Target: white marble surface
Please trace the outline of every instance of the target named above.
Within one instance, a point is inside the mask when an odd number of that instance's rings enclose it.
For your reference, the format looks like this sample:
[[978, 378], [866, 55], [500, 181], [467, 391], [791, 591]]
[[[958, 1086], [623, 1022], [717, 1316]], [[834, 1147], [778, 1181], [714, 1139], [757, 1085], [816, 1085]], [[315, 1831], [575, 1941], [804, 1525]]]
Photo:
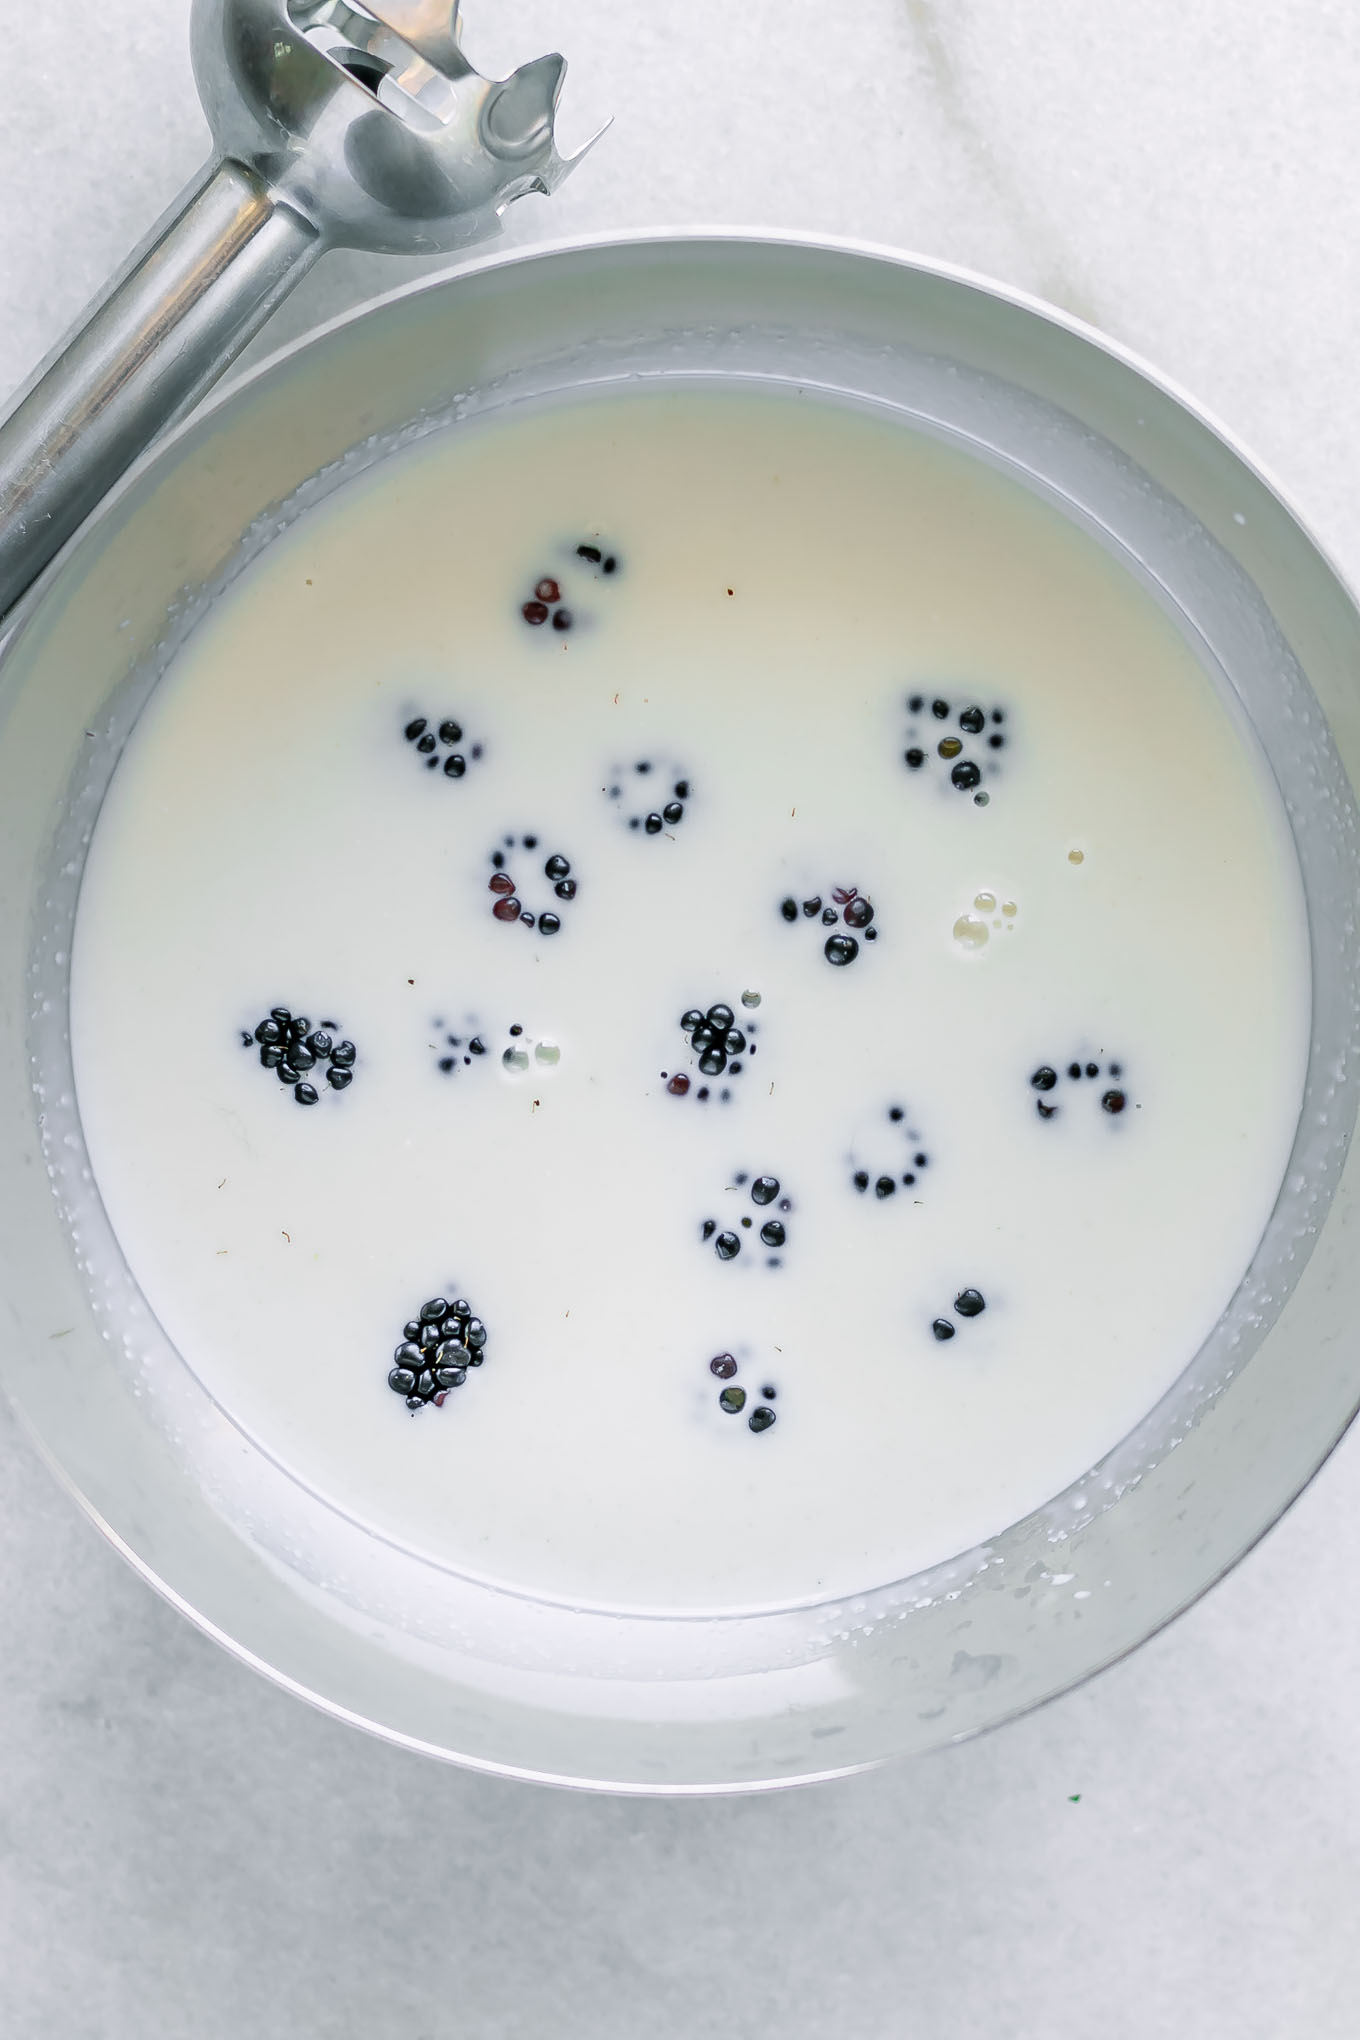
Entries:
[[[1096, 1684], [986, 1742], [862, 1781], [762, 1801], [673, 1805], [599, 1801], [479, 1780], [418, 1763], [318, 1718], [237, 1667], [159, 1604], [76, 1518], [1, 1415], [0, 2030], [11, 2040], [354, 2036], [730, 2040], [822, 2034], [943, 2040], [1147, 2040], [1351, 2040], [1360, 2027], [1360, 1735], [1354, 1719], [1360, 1628], [1348, 1574], [1360, 1530], [1360, 1435], [1345, 1443], [1293, 1514], [1199, 1610]], [[1360, 96], [1360, 19], [1345, 0], [846, 0], [633, 7], [616, 0], [467, 0], [477, 49], [507, 58], [560, 42], [574, 58], [572, 121], [613, 110], [617, 129], [555, 204], [519, 208], [515, 240], [603, 225], [711, 220], [801, 225], [892, 240], [989, 270], [1083, 313], [1187, 383], [1270, 463], [1354, 576], [1360, 575], [1360, 213], [1353, 141]], [[205, 149], [185, 57], [185, 0], [9, 0], [0, 147], [0, 389], [18, 381], [193, 168]], [[289, 332], [395, 278], [399, 265], [337, 258], [311, 277], [276, 329]]]

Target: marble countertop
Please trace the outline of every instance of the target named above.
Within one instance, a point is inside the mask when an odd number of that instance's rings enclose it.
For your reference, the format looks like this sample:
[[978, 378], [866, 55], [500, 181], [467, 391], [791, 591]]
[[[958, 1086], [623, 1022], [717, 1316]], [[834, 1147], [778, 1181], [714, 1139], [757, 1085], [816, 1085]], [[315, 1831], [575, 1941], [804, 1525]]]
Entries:
[[[758, 2040], [772, 2034], [1132, 2040], [1185, 2031], [1200, 2040], [1352, 2040], [1360, 1992], [1360, 1732], [1354, 1722], [1360, 1628], [1346, 1567], [1360, 1532], [1360, 1434], [1347, 1440], [1282, 1526], [1188, 1618], [1094, 1684], [988, 1740], [860, 1780], [756, 1801], [661, 1804], [594, 1799], [468, 1777], [404, 1756], [315, 1715], [240, 1668], [158, 1602], [77, 1518], [1, 1411], [0, 2027], [11, 2040], [193, 2040], [474, 2036]], [[512, 214], [515, 242], [604, 226], [733, 221], [861, 234], [975, 266], [1055, 300], [1150, 357], [1245, 437], [1360, 581], [1360, 207], [1354, 172], [1360, 17], [1344, 0], [1286, 0], [1247, 10], [1223, 0], [786, 0], [644, 9], [613, 0], [467, 0], [471, 49], [492, 63], [560, 45], [571, 54], [570, 131], [612, 111], [617, 127], [559, 198]], [[47, 0], [10, 12], [0, 144], [0, 391], [20, 381], [206, 153], [185, 51], [187, 0]], [[270, 331], [276, 339], [397, 280], [414, 265], [337, 255], [313, 273]]]

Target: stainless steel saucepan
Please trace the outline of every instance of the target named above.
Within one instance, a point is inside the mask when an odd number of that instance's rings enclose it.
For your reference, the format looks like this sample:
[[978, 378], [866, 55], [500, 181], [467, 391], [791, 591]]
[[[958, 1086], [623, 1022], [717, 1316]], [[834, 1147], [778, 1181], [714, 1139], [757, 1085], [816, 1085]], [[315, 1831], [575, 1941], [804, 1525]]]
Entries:
[[[1230, 1567], [1300, 1491], [1350, 1421], [1360, 1393], [1356, 1076], [1360, 616], [1334, 568], [1261, 471], [1183, 396], [1101, 337], [1037, 303], [959, 272], [863, 246], [722, 233], [605, 239], [476, 264], [390, 296], [280, 355], [136, 458], [169, 416], [181, 412], [325, 244], [455, 247], [523, 189], [551, 187], [563, 170], [551, 133], [561, 61], [549, 58], [503, 82], [480, 80], [463, 59], [445, 0], [198, 0], [195, 58], [224, 156], [0, 432], [0, 605], [19, 602], [0, 680], [0, 1373], [35, 1441], [89, 1515], [157, 1588], [235, 1653], [317, 1705], [407, 1746], [507, 1774], [648, 1792], [755, 1789], [844, 1772], [972, 1734], [1071, 1686], [1149, 1636]], [[372, 1538], [296, 1485], [218, 1412], [154, 1323], [118, 1251], [91, 1180], [74, 1101], [66, 1011], [72, 920], [91, 826], [126, 733], [164, 666], [217, 588], [291, 516], [411, 436], [586, 384], [680, 375], [757, 379], [854, 397], [1011, 467], [1155, 583], [1238, 695], [1274, 768], [1291, 820], [1311, 921], [1313, 1028], [1307, 1091], [1287, 1180], [1250, 1272], [1194, 1364], [1132, 1436], [1072, 1490], [979, 1552], [846, 1603], [718, 1620], [617, 1616], [538, 1603], [468, 1581]]]

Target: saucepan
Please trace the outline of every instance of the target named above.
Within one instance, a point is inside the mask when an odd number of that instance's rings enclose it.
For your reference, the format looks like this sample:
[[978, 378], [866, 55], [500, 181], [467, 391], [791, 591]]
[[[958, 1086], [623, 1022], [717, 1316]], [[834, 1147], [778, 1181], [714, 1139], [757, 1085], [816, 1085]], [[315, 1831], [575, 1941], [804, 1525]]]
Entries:
[[[0, 1376], [29, 1433], [79, 1504], [149, 1582], [224, 1647], [306, 1700], [411, 1749], [507, 1775], [654, 1794], [759, 1789], [845, 1773], [992, 1728], [1106, 1667], [1188, 1606], [1274, 1523], [1339, 1439], [1360, 1398], [1356, 1077], [1360, 616], [1340, 576], [1280, 493], [1222, 429], [1142, 363], [1046, 306], [957, 270], [858, 244], [725, 231], [601, 238], [471, 263], [378, 301], [275, 356], [134, 459], [153, 428], [189, 402], [343, 208], [288, 130], [288, 92], [310, 94], [307, 134], [418, 222], [405, 245], [449, 244], [443, 215], [484, 213], [562, 172], [550, 134], [558, 71], [530, 69], [508, 104], [463, 64], [448, 6], [202, 2], [195, 19], [228, 159], [113, 292], [96, 322], [0, 436], [0, 555], [18, 603], [0, 674]], [[849, 1601], [719, 1619], [630, 1616], [551, 1605], [465, 1579], [372, 1537], [295, 1484], [208, 1399], [141, 1299], [99, 1205], [75, 1107], [66, 1009], [72, 922], [90, 830], [128, 727], [215, 591], [289, 519], [403, 442], [515, 404], [597, 385], [678, 377], [752, 378], [867, 402], [1008, 467], [1139, 566], [1230, 680], [1273, 768], [1293, 831], [1311, 927], [1312, 1029], [1306, 1092], [1287, 1178], [1248, 1275], [1193, 1364], [1132, 1435], [1072, 1489], [980, 1549]], [[412, 135], [445, 148], [461, 117], [445, 90], [478, 94], [460, 171], [410, 152]], [[260, 265], [239, 303], [230, 265], [243, 250]], [[352, 216], [337, 237], [390, 241]]]

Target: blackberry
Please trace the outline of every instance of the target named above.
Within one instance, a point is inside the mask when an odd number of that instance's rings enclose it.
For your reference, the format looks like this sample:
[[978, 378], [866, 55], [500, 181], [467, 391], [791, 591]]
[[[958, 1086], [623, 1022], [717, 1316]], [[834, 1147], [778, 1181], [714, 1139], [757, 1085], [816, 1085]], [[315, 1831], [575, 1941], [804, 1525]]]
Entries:
[[[505, 838], [505, 849], [498, 849], [491, 854], [492, 873], [487, 888], [495, 897], [491, 910], [494, 918], [508, 925], [518, 922], [530, 930], [536, 927], [544, 935], [553, 936], [562, 930], [562, 917], [551, 908], [538, 909], [525, 900], [508, 865], [506, 851], [519, 847], [528, 852], [538, 851], [540, 838], [534, 834], [526, 834], [517, 840], [513, 835]], [[570, 861], [560, 853], [552, 853], [543, 862], [542, 875], [552, 886], [552, 898], [569, 904], [577, 895], [577, 881], [569, 875], [572, 869]]]
[[[685, 819], [687, 802], [691, 795], [691, 780], [674, 767], [669, 768], [673, 795], [668, 799], [652, 796], [655, 803], [631, 812], [625, 799], [625, 784], [629, 776], [628, 769], [615, 765], [610, 776], [610, 782], [603, 790], [609, 802], [620, 805], [622, 818], [630, 830], [652, 838], [676, 829]], [[635, 761], [630, 770], [634, 778], [649, 779], [656, 768], [654, 759], [646, 758]]]
[[439, 1295], [422, 1304], [416, 1317], [405, 1323], [403, 1341], [397, 1346], [387, 1384], [414, 1410], [432, 1403], [441, 1407], [449, 1393], [465, 1384], [469, 1370], [482, 1364], [487, 1337], [485, 1326], [474, 1316], [465, 1298], [451, 1302]]
[[[437, 732], [423, 715], [405, 723], [403, 734], [427, 767], [434, 770], [442, 764], [443, 774], [451, 780], [461, 779], [467, 773], [469, 756], [475, 761], [483, 755], [482, 744], [474, 744], [466, 754], [460, 748], [464, 739], [463, 725], [455, 718], [446, 716], [439, 722]], [[438, 753], [442, 745], [447, 754], [441, 759]]]
[[286, 1006], [275, 1007], [254, 1029], [241, 1029], [242, 1041], [247, 1048], [257, 1044], [260, 1065], [274, 1074], [282, 1086], [292, 1090], [295, 1102], [304, 1108], [315, 1106], [321, 1097], [317, 1087], [323, 1074], [330, 1089], [340, 1093], [352, 1083], [357, 1052], [352, 1041], [335, 1042], [333, 1021], [314, 1029], [308, 1017], [294, 1014]]

